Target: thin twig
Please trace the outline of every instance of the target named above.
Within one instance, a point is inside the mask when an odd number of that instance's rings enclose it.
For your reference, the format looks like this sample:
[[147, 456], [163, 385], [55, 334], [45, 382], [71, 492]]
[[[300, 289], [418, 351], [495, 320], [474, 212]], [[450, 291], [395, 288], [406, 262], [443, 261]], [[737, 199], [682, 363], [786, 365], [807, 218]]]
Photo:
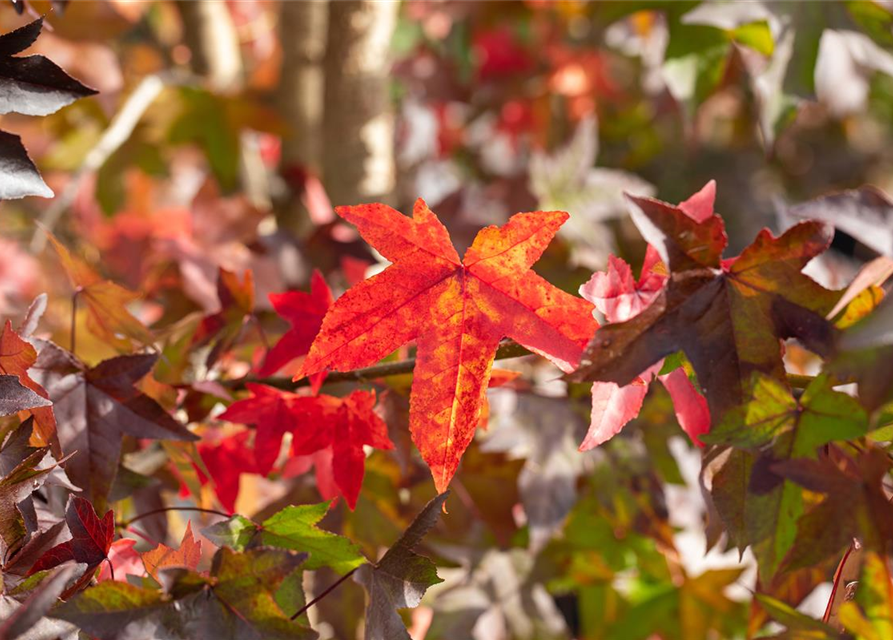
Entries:
[[[85, 178], [97, 172], [115, 151], [119, 149], [128, 139], [146, 111], [159, 95], [170, 79], [159, 74], [153, 74], [145, 77], [127, 99], [97, 143], [87, 154], [82, 164], [73, 175], [60, 194], [42, 213], [40, 221], [47, 230], [52, 230], [62, 215], [74, 202], [81, 184]], [[30, 247], [33, 253], [38, 254], [44, 249], [46, 242], [46, 235], [39, 225], [32, 238]]]
[[161, 513], [176, 511], [190, 511], [222, 516], [228, 519], [232, 514], [213, 509], [208, 509], [196, 507], [178, 506], [166, 507], [151, 510], [124, 521], [115, 524], [117, 528], [126, 528], [138, 521], [147, 517]]
[[70, 350], [72, 354], [76, 354], [76, 326], [77, 304], [78, 296], [81, 291], [81, 287], [76, 287], [72, 295], [71, 302]]
[[[380, 378], [413, 373], [416, 361], [415, 357], [402, 361], [385, 363], [355, 370], [340, 372], [330, 372], [325, 379], [325, 384], [341, 382], [367, 382]], [[286, 377], [266, 377], [246, 376], [242, 378], [221, 382], [226, 387], [235, 390], [243, 389], [247, 383], [258, 383], [284, 390], [290, 390], [310, 385], [309, 377], [295, 381]], [[514, 342], [507, 341], [500, 346], [495, 355], [496, 360], [519, 357], [532, 354], [529, 350]]]
[[347, 573], [334, 583], [325, 589], [323, 592], [306, 604], [294, 614], [289, 618], [293, 621], [315, 604], [321, 600], [341, 584], [354, 574], [359, 567], [357, 567]]

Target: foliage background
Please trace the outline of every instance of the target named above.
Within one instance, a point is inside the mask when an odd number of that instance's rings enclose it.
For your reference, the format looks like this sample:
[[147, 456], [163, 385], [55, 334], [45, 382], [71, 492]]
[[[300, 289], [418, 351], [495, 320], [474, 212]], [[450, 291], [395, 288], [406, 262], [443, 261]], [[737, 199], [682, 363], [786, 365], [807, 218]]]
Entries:
[[[349, 226], [337, 221], [331, 206], [381, 200], [405, 212], [422, 196], [448, 227], [461, 254], [481, 226], [504, 223], [513, 212], [555, 208], [571, 211], [572, 220], [536, 266], [541, 276], [572, 293], [614, 253], [639, 266], [646, 248], [627, 215], [622, 190], [680, 203], [712, 179], [718, 182], [716, 209], [726, 221], [733, 256], [764, 226], [783, 230], [787, 205], [868, 183], [893, 190], [893, 16], [884, 2], [670, 3], [626, 2], [289, 2], [74, 1], [47, 16], [48, 27], [33, 48], [100, 93], [44, 118], [4, 115], [2, 128], [20, 135], [56, 199], [5, 201], [0, 219], [0, 314], [19, 321], [37, 293], [49, 293], [39, 335], [72, 345], [72, 288], [34, 221], [39, 220], [104, 277], [141, 293], [129, 309], [152, 330], [163, 357], [141, 388], [202, 437], [200, 450], [246, 430], [218, 417], [232, 396], [227, 384], [260, 367], [267, 346], [287, 328], [268, 302], [268, 293], [308, 289], [312, 268], [320, 270], [336, 295], [385, 264]], [[588, 424], [589, 400], [585, 385], [569, 385], [544, 360], [520, 358], [496, 364], [522, 376], [490, 392], [489, 420], [465, 455], [443, 518], [423, 544], [445, 582], [430, 589], [419, 607], [403, 614], [413, 638], [737, 638], [773, 630], [753, 593], [758, 587], [754, 561], [712, 536], [698, 485], [701, 453], [678, 428], [668, 395], [654, 384], [641, 414], [616, 438], [591, 452], [577, 452]], [[392, 544], [434, 493], [430, 475], [408, 439], [408, 378], [406, 374], [360, 385], [376, 391], [395, 451], [371, 451], [355, 511], [339, 500], [321, 524], [354, 540], [370, 559]], [[196, 455], [193, 444], [145, 442], [126, 436], [121, 464], [137, 479], [113, 505], [119, 521], [165, 504], [220, 507], [220, 493], [179, 461]], [[290, 504], [308, 504], [332, 497], [309, 469], [320, 460], [294, 460], [269, 475], [237, 474], [235, 461], [217, 471], [239, 487], [233, 510], [260, 522]], [[362, 628], [364, 593], [349, 580], [309, 610], [309, 621], [322, 637], [355, 638]], [[808, 273], [831, 288], [843, 288], [872, 253], [861, 241], [838, 231], [831, 252], [811, 264]], [[817, 618], [824, 612], [836, 560], [798, 573], [772, 594]], [[91, 366], [119, 352], [89, 325], [83, 303], [75, 316], [77, 355]], [[153, 540], [179, 541], [190, 518], [194, 531], [217, 520], [213, 516], [173, 512], [142, 521]], [[0, 31], [10, 31], [51, 7], [35, 0], [21, 16], [8, 7], [0, 11]], [[218, 270], [253, 274], [253, 288], [235, 284], [236, 300], [219, 297]], [[786, 355], [789, 372], [815, 374], [817, 359], [792, 346]], [[337, 578], [321, 569], [303, 579], [309, 600]], [[193, 338], [210, 316], [224, 328], [209, 341]], [[336, 382], [325, 393], [344, 396], [357, 385]]]

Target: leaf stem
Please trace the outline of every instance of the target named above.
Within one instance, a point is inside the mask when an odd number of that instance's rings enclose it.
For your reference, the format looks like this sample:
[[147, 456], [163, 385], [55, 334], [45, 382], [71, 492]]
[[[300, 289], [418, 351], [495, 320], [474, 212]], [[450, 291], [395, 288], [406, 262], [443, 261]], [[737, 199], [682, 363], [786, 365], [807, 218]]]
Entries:
[[[324, 384], [343, 382], [367, 382], [379, 378], [407, 374], [413, 372], [416, 361], [414, 357], [400, 362], [389, 362], [349, 371], [339, 372], [330, 372], [325, 379]], [[247, 383], [259, 383], [283, 390], [290, 390], [311, 385], [309, 378], [304, 378], [294, 381], [286, 377], [264, 377], [246, 376], [242, 378], [221, 382], [227, 388], [235, 390], [243, 389]], [[519, 357], [532, 354], [526, 348], [512, 341], [504, 341], [497, 350], [495, 360]]]
[[294, 614], [289, 619], [294, 620], [314, 605], [325, 597], [336, 588], [354, 574], [359, 567], [353, 569], [344, 575], [338, 580], [332, 584], [316, 597], [306, 604]]
[[70, 352], [75, 355], [76, 347], [76, 327], [77, 305], [78, 297], [82, 290], [81, 286], [77, 286], [74, 291], [71, 298], [70, 344]]
[[222, 516], [228, 518], [233, 515], [219, 510], [184, 506], [174, 506], [172, 507], [165, 507], [151, 510], [124, 521], [115, 524], [117, 528], [126, 528], [138, 521], [147, 517], [161, 513], [173, 511], [190, 511]]

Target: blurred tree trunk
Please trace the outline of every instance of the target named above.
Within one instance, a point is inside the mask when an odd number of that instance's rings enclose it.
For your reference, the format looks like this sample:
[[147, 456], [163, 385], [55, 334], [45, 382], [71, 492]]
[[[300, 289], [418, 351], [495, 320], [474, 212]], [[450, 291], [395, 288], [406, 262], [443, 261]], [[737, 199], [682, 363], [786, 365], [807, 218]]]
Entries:
[[177, 5], [182, 19], [184, 39], [192, 54], [190, 64], [194, 72], [207, 80], [211, 89], [220, 92], [227, 92], [239, 89], [243, 81], [244, 72], [238, 37], [225, 0], [178, 0]]
[[[177, 0], [177, 5], [183, 24], [183, 37], [191, 52], [190, 66], [195, 74], [205, 79], [212, 91], [219, 93], [236, 93], [244, 86], [245, 73], [238, 34], [229, 9], [225, 0]], [[260, 152], [257, 133], [246, 131], [240, 135], [240, 170], [242, 187], [246, 196], [253, 206], [266, 210], [271, 209], [269, 180]]]
[[319, 176], [321, 172], [321, 152], [323, 141], [324, 76], [323, 67], [326, 46], [329, 2], [321, 1], [285, 1], [281, 7], [279, 34], [283, 55], [277, 99], [280, 113], [289, 127], [289, 133], [283, 138], [281, 168], [287, 191], [283, 201], [277, 208], [277, 225], [299, 236], [308, 229], [309, 221], [299, 196], [302, 187], [296, 174], [309, 171]]
[[396, 1], [340, 0], [330, 4], [328, 38], [324, 64], [325, 80], [324, 141], [322, 159], [324, 181], [330, 198], [335, 205], [374, 201], [389, 201], [393, 195], [395, 184], [394, 138], [394, 115], [390, 97], [390, 65], [389, 48], [400, 5]]

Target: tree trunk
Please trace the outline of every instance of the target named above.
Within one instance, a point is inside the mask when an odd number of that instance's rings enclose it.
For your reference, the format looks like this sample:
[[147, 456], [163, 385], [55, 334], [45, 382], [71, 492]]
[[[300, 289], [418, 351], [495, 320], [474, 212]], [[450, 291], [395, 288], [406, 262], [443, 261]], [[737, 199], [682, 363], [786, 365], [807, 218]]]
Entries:
[[279, 110], [289, 129], [282, 141], [281, 171], [287, 188], [282, 201], [277, 206], [277, 222], [279, 227], [300, 237], [310, 226], [307, 213], [300, 200], [302, 188], [298, 178], [307, 171], [317, 176], [321, 175], [321, 152], [323, 141], [324, 76], [323, 65], [326, 45], [329, 5], [327, 1], [292, 1], [282, 3], [280, 18], [280, 38], [283, 54], [277, 99]]
[[395, 184], [394, 139], [394, 115], [390, 97], [390, 71], [389, 48], [400, 5], [394, 1], [356, 0], [340, 0], [330, 4], [328, 38], [325, 60], [325, 96], [323, 166], [324, 182], [333, 205], [338, 205], [374, 201], [389, 201], [393, 196]]
[[225, 0], [178, 0], [177, 5], [182, 19], [184, 39], [192, 54], [190, 65], [194, 72], [207, 80], [211, 89], [218, 92], [228, 92], [238, 90], [242, 85], [244, 72], [238, 37]]
[[[209, 89], [217, 93], [236, 93], [244, 86], [245, 74], [237, 30], [225, 0], [177, 0], [177, 5], [183, 24], [183, 37], [191, 52], [190, 65], [194, 73], [207, 81]], [[260, 153], [257, 134], [250, 131], [243, 131], [240, 136], [240, 174], [243, 191], [253, 206], [263, 210], [271, 209], [269, 178]]]

